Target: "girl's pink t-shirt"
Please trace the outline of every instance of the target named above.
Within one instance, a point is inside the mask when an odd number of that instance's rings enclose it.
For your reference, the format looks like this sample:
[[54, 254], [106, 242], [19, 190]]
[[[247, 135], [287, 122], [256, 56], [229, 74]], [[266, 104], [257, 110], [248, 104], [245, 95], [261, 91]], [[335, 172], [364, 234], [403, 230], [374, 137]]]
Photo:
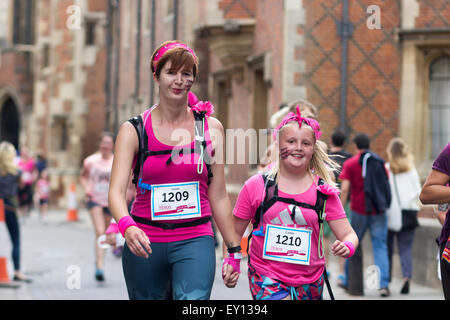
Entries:
[[[304, 228], [312, 230], [311, 240], [310, 261], [310, 265], [302, 265], [270, 260], [263, 258], [264, 236], [253, 235], [249, 252], [251, 264], [257, 272], [272, 279], [277, 280], [291, 286], [298, 286], [304, 284], [309, 284], [318, 280], [323, 273], [325, 262], [324, 257], [319, 260], [318, 251], [318, 240], [319, 230], [318, 215], [314, 210], [301, 207], [301, 212], [307, 225], [286, 225], [289, 227]], [[254, 222], [256, 211], [265, 196], [263, 177], [258, 173], [247, 180], [239, 195], [233, 212], [236, 217], [247, 220], [250, 219]], [[337, 195], [329, 195], [326, 204], [326, 220], [346, 219], [346, 215], [339, 198]], [[312, 183], [311, 187], [304, 193], [293, 195], [278, 191], [280, 197], [291, 198], [299, 202], [315, 205], [317, 197], [316, 184]], [[276, 202], [263, 216], [263, 234], [265, 234], [267, 224], [276, 224], [271, 221], [277, 218], [282, 221], [279, 214], [287, 208], [289, 204], [282, 202]]]
[[[186, 154], [182, 153], [176, 163], [167, 164], [167, 160], [171, 157], [171, 154], [154, 155], [147, 157], [142, 170], [142, 182], [149, 185], [179, 184], [188, 183], [199, 183], [199, 205], [201, 209], [201, 217], [207, 217], [212, 215], [208, 194], [208, 171], [204, 163], [202, 175], [197, 172], [197, 166], [200, 156], [196, 153]], [[211, 222], [196, 226], [176, 228], [172, 230], [165, 230], [161, 228], [144, 224], [138, 223], [138, 225], [146, 234], [151, 242], [171, 242], [180, 241], [202, 236], [213, 236]], [[152, 191], [136, 186], [136, 196], [131, 211], [133, 215], [151, 220]], [[152, 151], [157, 151], [174, 150], [174, 146], [165, 145], [157, 139], [152, 128], [151, 110], [148, 110], [142, 115], [145, 122], [145, 127], [148, 137], [148, 149]], [[207, 142], [207, 152], [211, 155], [211, 140], [209, 134], [207, 121], [205, 121], [205, 138]], [[188, 219], [168, 220], [159, 220], [156, 222], [165, 223], [182, 223], [196, 220], [199, 218], [192, 218]], [[189, 145], [175, 147], [187, 149], [194, 148], [194, 140]]]
[[22, 182], [26, 185], [31, 185], [33, 182], [33, 172], [35, 168], [35, 164], [34, 160], [30, 158], [26, 161], [19, 159], [18, 164], [19, 167], [22, 172], [21, 173], [21, 178]]
[[37, 187], [39, 195], [39, 199], [43, 199], [48, 200], [50, 196], [50, 185], [49, 181], [43, 179], [39, 179], [37, 182]]
[[112, 168], [113, 160], [113, 155], [108, 159], [104, 159], [100, 153], [96, 153], [84, 159], [84, 167], [89, 171], [89, 175], [87, 179], [88, 186], [86, 192], [89, 200], [94, 202], [98, 204], [103, 207], [108, 207], [108, 197], [110, 178]]

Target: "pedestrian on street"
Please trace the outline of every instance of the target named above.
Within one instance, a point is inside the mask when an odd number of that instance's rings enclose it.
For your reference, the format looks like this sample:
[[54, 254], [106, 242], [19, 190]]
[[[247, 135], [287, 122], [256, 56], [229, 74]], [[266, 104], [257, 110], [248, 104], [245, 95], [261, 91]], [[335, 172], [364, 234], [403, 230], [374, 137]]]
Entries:
[[18, 165], [21, 173], [19, 184], [19, 189], [18, 193], [19, 199], [19, 212], [23, 223], [28, 216], [29, 216], [32, 204], [33, 204], [33, 185], [36, 180], [37, 176], [37, 170], [36, 165], [34, 160], [29, 153], [29, 148], [23, 147], [20, 152], [20, 157], [18, 161]]
[[[333, 171], [334, 176], [337, 187], [339, 189], [341, 188], [341, 184], [339, 178], [343, 165], [352, 155], [350, 153], [346, 152], [344, 148], [346, 140], [346, 136], [344, 132], [339, 129], [332, 133], [331, 140], [331, 145], [330, 149], [328, 153], [330, 158], [339, 164], [339, 168]], [[344, 259], [339, 259], [339, 265], [340, 273], [338, 276], [338, 285], [345, 287], [347, 286], [347, 280], [345, 276], [346, 273], [345, 270], [348, 260]], [[350, 222], [351, 217], [349, 205], [349, 201], [347, 201], [344, 207], [345, 213]], [[330, 233], [326, 230], [329, 229], [328, 224], [325, 224], [325, 234]]]
[[11, 143], [5, 141], [0, 143], [0, 198], [4, 201], [5, 219], [6, 225], [9, 233], [12, 245], [12, 257], [14, 268], [14, 275], [13, 280], [18, 281], [32, 282], [21, 271], [21, 253], [20, 232], [20, 228], [17, 217], [17, 208], [18, 186], [20, 178], [20, 172], [18, 167], [15, 162], [16, 151], [14, 147]]
[[425, 204], [440, 204], [447, 207], [446, 215], [438, 242], [440, 247], [440, 260], [441, 280], [445, 299], [450, 301], [450, 217], [448, 205], [450, 202], [450, 189], [449, 185], [450, 181], [450, 141], [434, 161], [431, 172], [426, 180], [420, 195], [420, 200]]
[[46, 223], [48, 208], [50, 197], [50, 184], [48, 172], [48, 169], [44, 168], [39, 174], [39, 178], [36, 183], [36, 194], [38, 202], [38, 208], [40, 216], [41, 222], [45, 224]]
[[249, 222], [253, 222], [252, 239], [249, 252], [248, 269], [250, 289], [253, 299], [288, 300], [322, 299], [325, 274], [325, 256], [323, 240], [323, 221], [327, 220], [337, 239], [330, 248], [334, 255], [347, 258], [351, 256], [358, 245], [358, 239], [346, 217], [345, 212], [339, 200], [338, 191], [334, 186], [331, 169], [336, 168], [337, 164], [331, 160], [318, 142], [321, 134], [318, 122], [310, 118], [303, 118], [298, 107], [295, 113], [288, 113], [275, 130], [279, 158], [275, 166], [265, 174], [257, 174], [247, 180], [239, 195], [234, 211], [236, 232], [242, 236]]
[[[418, 199], [421, 189], [420, 179], [417, 171], [414, 165], [413, 156], [405, 142], [400, 138], [393, 138], [388, 145], [387, 152], [389, 162], [387, 165], [389, 172], [389, 180], [392, 196], [391, 207], [387, 210], [388, 228], [388, 233], [389, 275], [389, 280], [391, 280], [392, 274], [392, 265], [394, 249], [394, 240], [397, 241], [398, 250], [404, 282], [400, 292], [402, 294], [408, 294], [410, 287], [410, 281], [412, 277], [412, 249], [417, 219], [417, 215], [419, 210]], [[410, 219], [415, 222], [411, 225], [406, 219]]]
[[[215, 150], [217, 146], [224, 146], [224, 128], [218, 120], [210, 116], [213, 110], [209, 102], [199, 102], [192, 107], [188, 107], [188, 94], [197, 76], [198, 68], [198, 59], [194, 51], [180, 41], [170, 41], [164, 43], [156, 49], [151, 59], [151, 68], [154, 80], [159, 87], [159, 103], [143, 112], [139, 117], [132, 118], [121, 126], [117, 140], [109, 194], [110, 208], [126, 241], [122, 259], [129, 299], [164, 299], [166, 290], [171, 288], [174, 300], [187, 299], [209, 299], [215, 275], [215, 250], [211, 218], [214, 217], [228, 249], [224, 267], [224, 283], [230, 287], [235, 287], [239, 276], [240, 256], [241, 247], [233, 226], [231, 205], [226, 190], [223, 161], [215, 161], [213, 154], [224, 154]], [[133, 169], [133, 181], [136, 185], [136, 197], [130, 213], [127, 209], [125, 195], [131, 171]], [[212, 142], [210, 132], [220, 133], [214, 138], [217, 144]], [[185, 134], [178, 140], [174, 135], [174, 131]], [[167, 285], [170, 278], [173, 285]]]
[[[380, 273], [379, 293], [382, 298], [391, 295], [388, 287], [389, 279], [389, 265], [387, 245], [387, 220], [386, 211], [389, 207], [391, 202], [391, 192], [388, 177], [388, 173], [383, 159], [370, 150], [370, 139], [366, 134], [362, 133], [353, 138], [359, 153], [347, 160], [344, 164], [339, 178], [341, 179], [341, 193], [340, 197], [343, 205], [345, 206], [350, 191], [351, 224], [361, 242], [365, 233], [369, 229], [372, 242], [373, 252], [375, 265], [379, 267]], [[362, 274], [362, 254], [358, 248], [353, 258], [349, 260], [349, 270], [352, 264], [361, 270], [357, 272], [349, 271], [346, 275], [347, 282], [350, 290], [351, 288], [349, 274], [352, 273], [352, 277], [357, 287], [362, 288], [352, 293], [362, 295], [363, 291], [362, 276], [356, 279], [355, 274]]]
[[103, 132], [100, 137], [99, 150], [85, 159], [83, 165], [80, 177], [80, 181], [85, 191], [86, 206], [88, 210], [94, 227], [95, 237], [94, 245], [95, 251], [95, 279], [98, 281], [104, 281], [104, 261], [105, 249], [98, 245], [97, 239], [104, 234], [111, 221], [111, 214], [108, 205], [108, 192], [113, 159], [114, 137], [112, 133], [108, 132]]

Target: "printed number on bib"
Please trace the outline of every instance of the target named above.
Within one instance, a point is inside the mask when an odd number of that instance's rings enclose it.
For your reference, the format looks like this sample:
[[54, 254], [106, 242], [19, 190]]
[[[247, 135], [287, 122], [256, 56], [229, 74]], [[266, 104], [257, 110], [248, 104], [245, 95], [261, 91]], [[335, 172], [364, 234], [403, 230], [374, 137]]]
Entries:
[[151, 190], [151, 206], [152, 220], [158, 221], [159, 220], [173, 220], [195, 218], [201, 217], [201, 213], [199, 191], [199, 182], [188, 182], [190, 183], [170, 184], [152, 185]]
[[312, 231], [308, 229], [287, 227], [269, 224], [267, 226], [263, 251], [263, 258], [265, 259], [303, 265], [310, 265], [311, 238]]

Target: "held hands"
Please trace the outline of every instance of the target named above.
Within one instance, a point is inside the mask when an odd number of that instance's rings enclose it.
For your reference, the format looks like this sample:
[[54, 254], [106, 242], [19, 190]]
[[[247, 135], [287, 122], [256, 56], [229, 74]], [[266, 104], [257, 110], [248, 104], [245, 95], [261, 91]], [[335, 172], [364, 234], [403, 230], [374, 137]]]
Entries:
[[338, 256], [345, 258], [350, 258], [354, 253], [355, 249], [353, 243], [352, 243], [348, 241], [342, 242], [338, 240], [336, 240], [333, 244], [331, 248], [331, 251], [333, 255]]
[[228, 257], [223, 259], [222, 266], [222, 277], [224, 281], [224, 284], [229, 288], [233, 288], [236, 286], [240, 273], [240, 262], [242, 257], [242, 253], [230, 253], [232, 254], [228, 254]]

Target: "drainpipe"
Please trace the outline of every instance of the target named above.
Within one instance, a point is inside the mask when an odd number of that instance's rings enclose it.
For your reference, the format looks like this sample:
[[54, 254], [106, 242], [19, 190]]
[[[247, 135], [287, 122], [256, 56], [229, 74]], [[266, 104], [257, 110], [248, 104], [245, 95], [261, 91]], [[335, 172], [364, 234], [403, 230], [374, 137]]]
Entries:
[[137, 23], [136, 46], [136, 52], [135, 75], [135, 89], [134, 98], [135, 102], [133, 106], [133, 115], [135, 112], [135, 108], [138, 103], [139, 103], [140, 85], [141, 52], [141, 39], [142, 17], [142, 0], [138, 0], [137, 5], [138, 3], [137, 12]]
[[120, 21], [121, 17], [120, 8], [120, 0], [115, 0], [116, 11], [115, 14], [115, 32], [114, 30], [115, 36], [115, 62], [114, 85], [113, 106], [114, 114], [113, 133], [117, 133], [118, 129], [119, 115], [118, 105], [119, 83], [120, 63], [121, 43], [120, 39], [121, 35], [120, 25], [121, 25]]
[[[156, 20], [155, 22], [156, 14], [156, 0], [152, 0], [152, 2], [151, 7], [152, 5], [151, 14], [151, 27], [150, 42], [151, 54], [153, 53], [156, 48], [155, 47], [155, 41], [156, 29], [155, 31], [156, 25]], [[150, 82], [149, 80], [150, 86], [150, 98], [149, 107], [153, 105], [154, 97], [155, 92], [154, 87], [152, 75], [150, 75]]]
[[179, 2], [178, 0], [174, 0], [174, 14], [173, 31], [173, 35], [172, 39], [174, 40], [178, 39], [178, 18], [179, 14], [178, 13], [179, 6]]
[[113, 16], [113, 7], [112, 0], [108, 0], [107, 22], [107, 26], [106, 49], [107, 53], [106, 70], [105, 93], [105, 131], [111, 131], [111, 92], [110, 88], [111, 84], [111, 78], [110, 80], [111, 75], [112, 59], [112, 44], [113, 40], [112, 36], [113, 30], [112, 31], [113, 22], [112, 24]]
[[353, 33], [353, 26], [349, 18], [349, 4], [348, 0], [343, 0], [343, 12], [342, 21], [338, 25], [338, 35], [342, 38], [341, 65], [341, 76], [340, 99], [340, 128], [345, 134], [348, 138], [349, 133], [349, 129], [347, 123], [347, 98], [348, 76], [347, 70], [348, 68], [348, 41], [351, 37]]

